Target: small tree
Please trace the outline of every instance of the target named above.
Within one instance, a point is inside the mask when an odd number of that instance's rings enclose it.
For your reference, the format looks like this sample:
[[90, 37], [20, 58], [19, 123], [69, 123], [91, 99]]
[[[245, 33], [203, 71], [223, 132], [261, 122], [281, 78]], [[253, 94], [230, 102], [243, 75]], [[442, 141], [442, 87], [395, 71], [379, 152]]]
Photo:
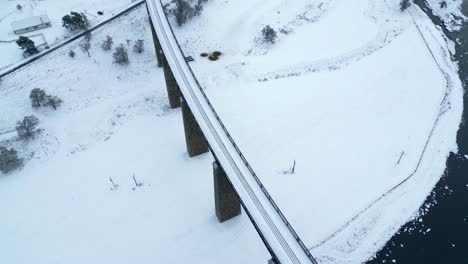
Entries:
[[68, 55], [70, 56], [68, 57], [74, 58], [76, 54], [75, 53], [74, 51], [70, 49]]
[[46, 97], [46, 104], [44, 105], [50, 106], [55, 110], [60, 106], [63, 101], [58, 97], [56, 96], [50, 96], [50, 95]]
[[21, 11], [22, 10], [22, 6], [19, 4], [18, 3], [16, 7], [18, 11]]
[[0, 146], [0, 171], [5, 174], [6, 174], [22, 166], [24, 161], [20, 158], [19, 158], [16, 150], [12, 148], [13, 149], [8, 149], [4, 147]]
[[29, 56], [32, 55], [33, 55], [39, 52], [34, 43], [34, 41], [33, 41], [27, 37], [21, 36], [20, 36], [18, 40], [16, 42], [19, 47], [23, 50], [24, 50], [24, 53]]
[[114, 53], [113, 54], [114, 62], [119, 64], [121, 65], [128, 64], [129, 62], [128, 55], [127, 51], [123, 45], [122, 43], [121, 45], [116, 48]]
[[133, 48], [134, 52], [138, 53], [142, 53], [144, 50], [144, 41], [142, 39], [138, 39], [135, 43], [134, 47]]
[[29, 98], [30, 97], [32, 107], [37, 108], [45, 104], [46, 102], [46, 98], [47, 96], [44, 90], [37, 88], [35, 88], [31, 90], [30, 94]]
[[82, 43], [80, 44], [80, 48], [81, 48], [83, 52], [87, 53], [88, 57], [90, 57], [90, 55], [89, 51], [91, 47], [91, 43], [90, 43], [92, 36], [90, 32], [88, 32], [88, 33], [84, 35], [84, 39]]
[[203, 4], [207, 2], [207, 0], [198, 0], [196, 6], [195, 4], [194, 11], [195, 11], [194, 14], [196, 16], [200, 15], [203, 10]]
[[112, 37], [108, 36], [106, 36], [106, 40], [105, 40], [101, 43], [101, 47], [104, 51], [108, 51], [112, 48], [113, 42], [113, 41]]
[[275, 42], [277, 38], [277, 34], [275, 30], [268, 25], [262, 29], [262, 35], [265, 42], [273, 43]]
[[86, 30], [90, 25], [89, 21], [86, 15], [82, 13], [72, 12], [68, 15], [65, 15], [62, 19], [62, 26], [71, 31], [80, 30]]
[[26, 116], [22, 121], [18, 121], [16, 126], [16, 130], [19, 138], [22, 139], [27, 139], [31, 138], [36, 130], [37, 125], [39, 124], [39, 120], [34, 116]]
[[411, 4], [410, 0], [401, 0], [400, 3], [400, 10], [403, 12], [411, 6]]

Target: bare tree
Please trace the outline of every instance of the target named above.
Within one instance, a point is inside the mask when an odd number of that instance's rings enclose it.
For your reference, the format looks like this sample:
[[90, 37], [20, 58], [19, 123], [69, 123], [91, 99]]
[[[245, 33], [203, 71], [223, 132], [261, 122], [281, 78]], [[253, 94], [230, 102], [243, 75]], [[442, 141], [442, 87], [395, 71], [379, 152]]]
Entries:
[[18, 121], [16, 126], [16, 130], [19, 138], [22, 139], [28, 139], [32, 137], [36, 131], [37, 125], [39, 124], [39, 120], [34, 116], [26, 116], [22, 121]]
[[5, 174], [6, 174], [22, 166], [23, 164], [23, 159], [19, 158], [16, 150], [12, 148], [13, 149], [8, 149], [4, 147], [0, 146], [0, 171]]
[[84, 40], [80, 45], [81, 48], [84, 53], [85, 51], [88, 55], [89, 58], [90, 56], [90, 55], [89, 51], [91, 47], [91, 41], [92, 37], [90, 32], [88, 32], [88, 33], [84, 35]]

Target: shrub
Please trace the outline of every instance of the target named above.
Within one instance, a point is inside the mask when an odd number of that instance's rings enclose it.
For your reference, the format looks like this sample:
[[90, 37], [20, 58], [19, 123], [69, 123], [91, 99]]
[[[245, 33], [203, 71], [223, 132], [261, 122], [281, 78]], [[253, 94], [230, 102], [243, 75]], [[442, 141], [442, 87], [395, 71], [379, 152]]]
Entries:
[[401, 0], [400, 3], [400, 9], [402, 12], [409, 8], [411, 5], [411, 4], [410, 0]]
[[135, 45], [133, 47], [134, 52], [138, 53], [142, 53], [144, 50], [144, 41], [142, 39], [138, 39], [135, 43]]
[[19, 47], [23, 50], [24, 50], [24, 53], [29, 56], [32, 55], [33, 55], [39, 52], [34, 43], [34, 41], [33, 41], [27, 37], [21, 36], [20, 36], [18, 40], [16, 42]]
[[112, 48], [113, 42], [113, 41], [112, 37], [108, 36], [106, 36], [106, 40], [105, 40], [101, 43], [101, 47], [104, 51], [108, 51]]
[[114, 53], [113, 54], [114, 62], [121, 65], [128, 64], [129, 62], [128, 55], [127, 51], [123, 45], [122, 43], [121, 45], [116, 48]]
[[41, 89], [37, 88], [34, 88], [31, 92], [29, 98], [30, 96], [32, 107], [37, 108], [43, 106], [50, 106], [56, 110], [61, 104], [63, 102], [59, 97], [55, 96], [47, 95], [45, 91]]
[[46, 98], [46, 102], [45, 105], [50, 106], [55, 110], [60, 106], [63, 101], [58, 97], [56, 96], [52, 96], [48, 95]]
[[69, 50], [69, 54], [68, 52], [69, 57], [74, 58], [76, 54], [75, 53], [73, 50]]
[[277, 38], [277, 34], [275, 30], [268, 25], [262, 29], [262, 35], [265, 42], [273, 43], [275, 42]]
[[18, 121], [16, 126], [16, 130], [19, 138], [22, 139], [28, 139], [32, 137], [36, 130], [37, 125], [39, 124], [39, 120], [34, 116], [26, 116], [22, 121]]
[[15, 149], [9, 149], [0, 146], [0, 171], [5, 174], [6, 174], [22, 166], [23, 165], [23, 161], [22, 159], [18, 157], [17, 152]]

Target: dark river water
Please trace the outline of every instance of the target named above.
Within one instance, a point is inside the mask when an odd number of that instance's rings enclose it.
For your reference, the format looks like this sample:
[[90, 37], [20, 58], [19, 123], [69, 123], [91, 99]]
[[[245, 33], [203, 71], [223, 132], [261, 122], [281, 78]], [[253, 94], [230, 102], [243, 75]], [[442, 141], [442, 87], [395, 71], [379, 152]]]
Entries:
[[[425, 212], [423, 216], [406, 224], [386, 245], [369, 264], [385, 263], [438, 264], [468, 264], [468, 159], [463, 156], [468, 154], [468, 129], [466, 123], [462, 122], [457, 137], [457, 141], [459, 148], [459, 154], [452, 153], [447, 161], [447, 167], [445, 173], [420, 210]], [[462, 31], [451, 33], [444, 29], [446, 35], [456, 42], [456, 53], [453, 58], [458, 61], [460, 67], [459, 74], [465, 90], [463, 120], [468, 120], [468, 99], [467, 95], [468, 81], [468, 23], [464, 24]], [[434, 16], [423, 0], [415, 0], [431, 18], [436, 25], [444, 26], [438, 18]]]

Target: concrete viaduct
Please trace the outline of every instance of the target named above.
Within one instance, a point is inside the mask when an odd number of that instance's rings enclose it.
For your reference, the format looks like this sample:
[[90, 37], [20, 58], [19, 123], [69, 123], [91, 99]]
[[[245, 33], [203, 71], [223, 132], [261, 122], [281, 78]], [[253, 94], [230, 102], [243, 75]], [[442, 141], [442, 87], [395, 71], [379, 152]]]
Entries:
[[267, 263], [317, 263], [311, 254], [274, 201], [249, 164], [227, 130], [201, 87], [187, 62], [185, 56], [178, 43], [160, 0], [146, 0], [158, 66], [163, 68], [169, 101], [171, 108], [182, 107], [182, 113], [187, 151], [190, 158], [210, 151], [215, 158], [213, 164], [214, 186], [214, 200], [216, 216], [221, 223], [241, 214], [241, 204], [272, 257]]

